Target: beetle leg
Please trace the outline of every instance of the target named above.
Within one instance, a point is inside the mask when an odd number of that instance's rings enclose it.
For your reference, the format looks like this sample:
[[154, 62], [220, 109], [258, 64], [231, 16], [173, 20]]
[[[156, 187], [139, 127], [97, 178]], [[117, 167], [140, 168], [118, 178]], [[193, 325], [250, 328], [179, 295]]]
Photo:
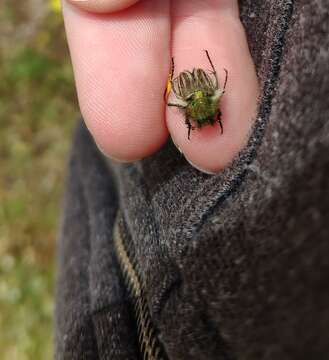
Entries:
[[171, 62], [171, 70], [170, 79], [172, 79], [174, 75], [175, 66], [174, 61], [174, 57], [172, 57]]
[[172, 56], [171, 63], [171, 68], [170, 73], [169, 73], [166, 87], [164, 91], [164, 99], [166, 102], [168, 98], [171, 90], [172, 90], [172, 81], [174, 74], [175, 65], [174, 64], [174, 59]]
[[182, 99], [178, 97], [177, 98], [175, 102], [172, 102], [166, 104], [169, 106], [175, 106], [183, 109], [187, 107], [188, 103]]
[[167, 103], [167, 106], [176, 107], [183, 109], [185, 109], [187, 105], [188, 104], [186, 104], [183, 102], [179, 103]]
[[187, 124], [188, 130], [188, 140], [190, 140], [190, 136], [191, 130], [194, 130], [194, 126], [193, 128], [192, 125], [188, 117], [186, 115], [185, 122], [186, 126]]
[[224, 68], [224, 70], [226, 74], [223, 88], [223, 93], [224, 93], [226, 86], [228, 78], [228, 70]]
[[223, 134], [223, 127], [221, 119], [221, 115], [222, 115], [221, 111], [218, 111], [217, 118], [217, 120], [220, 126], [221, 130], [221, 134]]

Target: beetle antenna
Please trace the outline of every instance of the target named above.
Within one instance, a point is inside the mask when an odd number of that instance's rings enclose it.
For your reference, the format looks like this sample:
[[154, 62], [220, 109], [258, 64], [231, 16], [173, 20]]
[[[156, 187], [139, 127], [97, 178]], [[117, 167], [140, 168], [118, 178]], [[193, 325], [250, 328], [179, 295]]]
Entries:
[[208, 59], [209, 62], [212, 68], [214, 73], [216, 73], [216, 71], [211, 59], [209, 54], [208, 50], [204, 50]]
[[209, 54], [208, 50], [204, 50], [208, 59], [209, 62], [213, 71], [214, 76], [215, 74], [216, 82], [216, 87], [218, 87], [218, 82], [217, 73], [212, 61]]

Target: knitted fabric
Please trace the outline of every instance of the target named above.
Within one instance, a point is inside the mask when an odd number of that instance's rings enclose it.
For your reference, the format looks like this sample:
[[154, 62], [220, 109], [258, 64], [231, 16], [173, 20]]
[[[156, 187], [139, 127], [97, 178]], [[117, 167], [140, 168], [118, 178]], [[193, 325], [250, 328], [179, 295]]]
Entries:
[[123, 281], [113, 244], [113, 227], [115, 216], [119, 215], [145, 291], [149, 311], [159, 339], [169, 359], [255, 359], [278, 360], [327, 359], [329, 355], [329, 241], [329, 173], [328, 72], [329, 50], [328, 8], [325, 0], [245, 0], [240, 2], [241, 13], [261, 87], [258, 115], [248, 143], [228, 168], [218, 175], [205, 175], [190, 166], [170, 141], [159, 152], [148, 158], [132, 164], [117, 164], [105, 159], [99, 152], [83, 124], [76, 131], [70, 163], [58, 255], [58, 273], [56, 299], [56, 359], [139, 359], [138, 336], [130, 297]]

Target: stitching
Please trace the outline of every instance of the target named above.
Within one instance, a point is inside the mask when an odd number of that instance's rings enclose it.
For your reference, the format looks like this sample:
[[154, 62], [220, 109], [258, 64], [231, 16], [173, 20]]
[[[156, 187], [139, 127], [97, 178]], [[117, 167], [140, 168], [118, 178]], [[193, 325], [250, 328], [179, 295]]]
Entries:
[[208, 208], [201, 216], [201, 219], [195, 228], [193, 232], [197, 234], [213, 213], [215, 209], [219, 207], [224, 201], [238, 190], [249, 172], [248, 166], [256, 159], [257, 151], [262, 142], [267, 124], [271, 113], [272, 105], [272, 101], [275, 94], [275, 87], [279, 78], [284, 50], [285, 40], [285, 36], [288, 29], [293, 12], [294, 1], [291, 0], [286, 2], [286, 8], [282, 18], [281, 30], [278, 34], [274, 42], [271, 53], [272, 55], [270, 60], [271, 64], [271, 68], [268, 76], [265, 82], [263, 91], [264, 95], [261, 103], [257, 118], [258, 120], [254, 127], [253, 134], [250, 138], [247, 146], [243, 152], [241, 153], [237, 162], [236, 166], [242, 165], [243, 169], [242, 172], [232, 179], [227, 189], [223, 191], [213, 205]]

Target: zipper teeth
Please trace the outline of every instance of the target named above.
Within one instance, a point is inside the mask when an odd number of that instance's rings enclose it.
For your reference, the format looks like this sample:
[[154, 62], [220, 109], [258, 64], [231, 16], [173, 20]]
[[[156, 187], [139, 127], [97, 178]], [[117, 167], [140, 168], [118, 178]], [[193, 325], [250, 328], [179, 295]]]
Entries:
[[133, 265], [132, 261], [130, 259], [120, 232], [118, 220], [116, 222], [114, 228], [114, 244], [123, 276], [130, 293], [133, 298], [135, 315], [137, 323], [138, 339], [141, 352], [144, 360], [164, 360], [162, 348], [157, 337], [155, 328], [152, 323], [147, 303], [139, 276]]

